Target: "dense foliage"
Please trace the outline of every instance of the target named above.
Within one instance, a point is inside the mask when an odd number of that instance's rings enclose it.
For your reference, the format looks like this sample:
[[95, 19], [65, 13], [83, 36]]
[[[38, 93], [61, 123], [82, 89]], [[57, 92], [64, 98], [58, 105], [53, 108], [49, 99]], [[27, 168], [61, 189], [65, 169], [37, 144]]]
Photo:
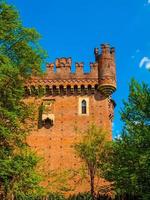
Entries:
[[41, 179], [39, 175], [35, 171], [35, 169], [39, 159], [30, 150], [26, 142], [26, 136], [27, 136], [32, 125], [26, 122], [31, 121], [32, 109], [26, 106], [22, 100], [24, 92], [23, 89], [23, 84], [27, 77], [31, 76], [34, 73], [39, 73], [41, 64], [45, 55], [44, 51], [39, 46], [38, 41], [41, 37], [34, 29], [26, 28], [23, 26], [19, 17], [18, 13], [15, 8], [1, 1], [0, 2], [0, 192], [1, 198], [10, 199], [17, 195], [24, 197], [41, 191], [41, 187], [38, 186], [39, 182]]
[[128, 101], [124, 103], [124, 108], [121, 113], [121, 117], [124, 123], [124, 126], [122, 134], [120, 138], [115, 140], [109, 150], [108, 156], [106, 157], [108, 162], [104, 164], [105, 173], [107, 179], [114, 182], [114, 187], [116, 191], [123, 199], [127, 196], [129, 197], [127, 199], [131, 198], [147, 200], [150, 199], [150, 193], [149, 189], [150, 183], [150, 105], [150, 87], [144, 83], [142, 84], [137, 83], [135, 80], [132, 80], [130, 87], [130, 91]]
[[[14, 200], [92, 200], [92, 197], [90, 193], [88, 192], [86, 193], [80, 193], [72, 195], [71, 195], [68, 197], [66, 197], [58, 193], [50, 193], [45, 196], [47, 197], [34, 197], [30, 196], [30, 197], [24, 199], [19, 197], [18, 197]], [[106, 195], [102, 195], [98, 194], [96, 198], [95, 196], [95, 200], [111, 200], [113, 199]], [[120, 200], [119, 198], [115, 198], [115, 199], [112, 200]]]

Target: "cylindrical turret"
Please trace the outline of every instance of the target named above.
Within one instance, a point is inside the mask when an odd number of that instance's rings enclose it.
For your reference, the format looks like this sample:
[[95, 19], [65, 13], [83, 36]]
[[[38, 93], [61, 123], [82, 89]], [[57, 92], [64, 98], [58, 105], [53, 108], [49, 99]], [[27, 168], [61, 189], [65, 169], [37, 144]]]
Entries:
[[116, 68], [114, 56], [115, 52], [115, 49], [110, 47], [108, 44], [102, 44], [101, 47], [101, 54], [99, 55], [97, 60], [99, 69], [99, 89], [102, 93], [103, 94], [107, 97], [111, 95], [116, 89]]

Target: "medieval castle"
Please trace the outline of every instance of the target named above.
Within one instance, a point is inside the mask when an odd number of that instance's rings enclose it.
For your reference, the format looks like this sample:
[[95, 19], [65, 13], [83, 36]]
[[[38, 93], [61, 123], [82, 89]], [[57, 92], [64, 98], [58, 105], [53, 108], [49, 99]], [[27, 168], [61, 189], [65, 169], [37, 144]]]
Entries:
[[[72, 73], [71, 67], [72, 63], [72, 58], [60, 58], [56, 59], [55, 64], [51, 63], [47, 64], [47, 72], [42, 76], [34, 76], [26, 83], [25, 87], [26, 95], [25, 100], [26, 102], [35, 106], [35, 127], [32, 133], [28, 138], [29, 145], [40, 155], [44, 157], [43, 169], [47, 175], [47, 181], [43, 184], [48, 185], [50, 181], [49, 175], [50, 171], [72, 169], [76, 168], [78, 164], [78, 159], [73, 150], [72, 146], [78, 139], [78, 135], [76, 132], [75, 127], [81, 130], [85, 130], [92, 123], [107, 130], [109, 133], [109, 140], [112, 140], [112, 126], [113, 114], [115, 103], [111, 98], [111, 94], [116, 90], [116, 77], [115, 54], [115, 49], [110, 47], [108, 44], [102, 44], [100, 51], [98, 47], [94, 49], [95, 58], [95, 62], [90, 64], [90, 73], [84, 73], [82, 61], [75, 64], [76, 68], [76, 72]], [[84, 185], [78, 185], [76, 190], [80, 192], [89, 189]], [[76, 183], [70, 180], [72, 185]], [[41, 91], [44, 95], [40, 96]]]

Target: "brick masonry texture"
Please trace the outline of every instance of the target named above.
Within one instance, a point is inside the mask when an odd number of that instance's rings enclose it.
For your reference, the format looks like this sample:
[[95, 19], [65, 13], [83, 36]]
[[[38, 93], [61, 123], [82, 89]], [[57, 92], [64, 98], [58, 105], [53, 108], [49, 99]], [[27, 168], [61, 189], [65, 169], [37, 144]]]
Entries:
[[[81, 165], [81, 161], [75, 153], [73, 146], [80, 138], [79, 132], [85, 131], [89, 125], [93, 123], [99, 127], [101, 127], [109, 132], [108, 140], [112, 140], [112, 126], [113, 112], [115, 104], [110, 95], [116, 90], [116, 75], [115, 71], [114, 48], [110, 49], [109, 45], [101, 45], [102, 51], [100, 55], [97, 48], [95, 51], [95, 63], [91, 63], [91, 72], [87, 74], [84, 73], [82, 63], [76, 63], [76, 73], [71, 73], [71, 65], [72, 61], [71, 58], [61, 58], [56, 60], [55, 64], [57, 72], [54, 72], [54, 63], [47, 64], [47, 71], [45, 75], [41, 77], [34, 76], [25, 83], [25, 89], [27, 94], [24, 101], [28, 104], [33, 104], [35, 108], [35, 115], [34, 128], [27, 140], [28, 144], [37, 152], [37, 154], [43, 157], [43, 161], [39, 167], [44, 173], [46, 177], [46, 181], [41, 183], [53, 190], [57, 189], [50, 184], [54, 178], [51, 177], [52, 172], [60, 173], [66, 170], [70, 170], [78, 169]], [[39, 114], [39, 108], [44, 102], [54, 102], [50, 110], [50, 105], [47, 105], [48, 110], [41, 115], [51, 118], [53, 123], [48, 128], [44, 126], [38, 128]], [[75, 193], [89, 190], [89, 183], [79, 183], [79, 178], [77, 174], [77, 177], [71, 179], [68, 183], [69, 187], [73, 189], [70, 193]], [[87, 110], [88, 108], [88, 114], [80, 114], [80, 108], [79, 99], [83, 99], [88, 100]], [[45, 92], [42, 97], [38, 96], [32, 94], [32, 89], [38, 93], [39, 86], [43, 88]], [[109, 185], [102, 178], [97, 184], [102, 186]], [[77, 90], [75, 92], [75, 86]]]

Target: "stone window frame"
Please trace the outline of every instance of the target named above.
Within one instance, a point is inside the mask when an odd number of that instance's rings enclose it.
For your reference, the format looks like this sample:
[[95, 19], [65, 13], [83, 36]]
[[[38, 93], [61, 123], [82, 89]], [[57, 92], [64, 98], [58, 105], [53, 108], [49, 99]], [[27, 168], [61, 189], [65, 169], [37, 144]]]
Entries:
[[82, 100], [81, 105], [82, 109], [81, 107], [82, 112], [81, 110], [82, 114], [87, 114], [87, 104], [86, 100]]
[[[81, 116], [89, 116], [89, 97], [79, 97], [78, 104], [78, 115]], [[82, 113], [82, 103], [84, 99], [86, 102], [86, 113]]]

